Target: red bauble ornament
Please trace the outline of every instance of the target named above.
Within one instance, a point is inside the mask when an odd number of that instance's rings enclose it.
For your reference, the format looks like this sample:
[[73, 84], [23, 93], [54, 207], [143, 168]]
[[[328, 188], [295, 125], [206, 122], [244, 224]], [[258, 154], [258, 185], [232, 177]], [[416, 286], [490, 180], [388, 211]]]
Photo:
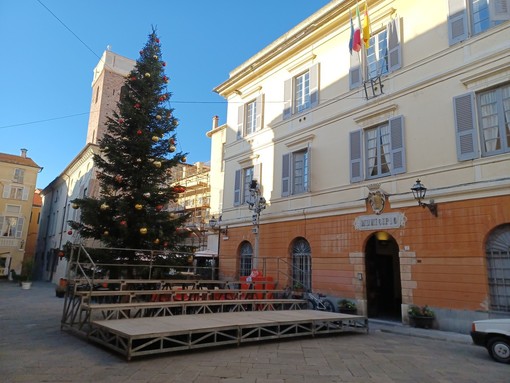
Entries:
[[123, 220], [119, 222], [121, 226], [125, 226], [123, 227], [127, 226], [127, 221]]
[[160, 98], [159, 96], [159, 101], [164, 101], [165, 99], [165, 97], [161, 96]]
[[155, 211], [161, 211], [163, 209], [163, 205], [156, 205], [155, 209], [157, 210]]
[[161, 42], [160, 41], [159, 38], [156, 38], [155, 41], [157, 43]]
[[123, 124], [125, 120], [121, 118], [119, 120], [118, 118], [118, 123], [121, 124]]
[[63, 251], [59, 251], [58, 256], [60, 257], [58, 258], [63, 258], [65, 254]]
[[72, 235], [73, 234], [72, 230], [70, 230], [66, 233], [69, 235]]
[[142, 130], [138, 129], [137, 131], [137, 135], [142, 135]]
[[115, 181], [118, 183], [121, 183], [123, 179], [124, 178], [120, 175], [116, 175], [115, 177]]
[[134, 108], [139, 109], [140, 109], [141, 105], [138, 103], [137, 102], [134, 106]]
[[166, 62], [162, 62], [162, 66], [165, 67], [166, 66]]
[[137, 78], [134, 76], [133, 76], [129, 79], [132, 81], [136, 81]]

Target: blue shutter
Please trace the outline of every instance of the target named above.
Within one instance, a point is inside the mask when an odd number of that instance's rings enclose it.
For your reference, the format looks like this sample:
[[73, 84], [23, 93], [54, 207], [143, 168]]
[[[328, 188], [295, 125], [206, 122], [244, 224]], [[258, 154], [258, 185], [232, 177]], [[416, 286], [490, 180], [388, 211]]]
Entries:
[[475, 123], [475, 106], [474, 93], [469, 93], [460, 96], [454, 97], [453, 101], [454, 105], [454, 118], [456, 133], [456, 141], [458, 160], [461, 161], [474, 159], [479, 157], [477, 135]]
[[309, 143], [307, 147], [306, 158], [306, 163], [305, 165], [307, 170], [306, 187], [304, 191], [307, 192], [311, 192], [311, 144]]
[[256, 109], [256, 124], [255, 131], [261, 130], [263, 126], [263, 119], [264, 99], [264, 95], [262, 94], [257, 97], [255, 101]]
[[387, 27], [388, 45], [388, 68], [390, 72], [394, 71], [401, 68], [402, 57], [401, 54], [401, 47], [402, 45], [400, 39], [401, 34], [400, 25], [400, 18], [395, 18], [389, 23]]
[[350, 179], [351, 183], [363, 181], [362, 166], [363, 163], [362, 158], [362, 133], [361, 129], [356, 131], [350, 132]]
[[240, 139], [243, 135], [244, 121], [244, 112], [245, 106], [244, 104], [238, 107], [238, 117], [237, 134], [236, 139]]
[[391, 174], [396, 174], [405, 173], [406, 171], [405, 143], [404, 138], [404, 123], [403, 116], [399, 116], [389, 120], [390, 136], [390, 140], [391, 162], [392, 160], [391, 169]]
[[234, 206], [239, 206], [241, 202], [241, 170], [236, 170], [235, 172], [234, 191]]
[[309, 82], [310, 102], [310, 107], [312, 108], [318, 105], [319, 101], [319, 63], [318, 63], [314, 65], [309, 69]]
[[449, 12], [448, 17], [448, 32], [449, 44], [450, 46], [454, 44], [464, 40], [468, 38], [468, 21], [467, 17], [466, 4], [465, 0], [449, 0], [448, 3]]
[[290, 195], [290, 159], [291, 157], [289, 153], [283, 155], [282, 160], [282, 197], [285, 197]]
[[289, 79], [284, 82], [284, 101], [283, 118], [284, 120], [290, 118], [292, 114], [292, 79]]

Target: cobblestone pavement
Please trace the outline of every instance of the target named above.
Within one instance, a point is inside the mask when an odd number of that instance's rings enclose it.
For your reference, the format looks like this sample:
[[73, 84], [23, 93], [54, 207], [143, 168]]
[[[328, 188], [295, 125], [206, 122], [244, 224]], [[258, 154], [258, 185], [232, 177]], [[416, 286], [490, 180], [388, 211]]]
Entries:
[[510, 383], [510, 366], [494, 362], [483, 348], [472, 345], [469, 336], [430, 330], [419, 330], [377, 322], [371, 323], [370, 334], [343, 334], [330, 337], [306, 338], [199, 350], [135, 359], [129, 362], [121, 357], [60, 329], [59, 323], [64, 300], [55, 296], [53, 284], [37, 281], [30, 290], [23, 290], [13, 282], [0, 281], [0, 382], [95, 382], [164, 383], [174, 382], [193, 383], [284, 383], [326, 382], [425, 383], [430, 382], [451, 383]]

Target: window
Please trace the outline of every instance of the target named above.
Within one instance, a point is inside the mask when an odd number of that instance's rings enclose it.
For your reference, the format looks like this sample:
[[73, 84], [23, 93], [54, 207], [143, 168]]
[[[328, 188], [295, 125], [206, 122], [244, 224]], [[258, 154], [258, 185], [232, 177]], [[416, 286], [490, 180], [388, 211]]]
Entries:
[[402, 60], [401, 43], [401, 22], [399, 18], [394, 18], [382, 30], [376, 31], [371, 35], [369, 47], [360, 54], [353, 53], [350, 57], [349, 83], [350, 89], [358, 88], [362, 83], [390, 73], [400, 68]]
[[[455, 124], [457, 140], [457, 152], [459, 161], [475, 159], [479, 157], [480, 150], [482, 156], [490, 156], [510, 152], [510, 83], [499, 87], [483, 91], [476, 94], [470, 93], [463, 95], [454, 98], [454, 108]], [[478, 146], [478, 136], [480, 140], [480, 148]], [[479, 115], [477, 121], [475, 115]]]
[[295, 152], [284, 154], [282, 161], [282, 197], [292, 195], [301, 194], [310, 191], [310, 147]]
[[309, 73], [308, 71], [296, 77], [294, 81], [295, 95], [294, 94], [295, 104], [295, 112], [297, 113], [309, 108], [310, 106], [310, 95], [309, 90], [310, 92], [309, 77]]
[[241, 203], [245, 203], [250, 200], [250, 186], [252, 179], [253, 181], [254, 168], [250, 167], [243, 169], [242, 179], [243, 177], [243, 197]]
[[388, 73], [388, 60], [387, 37], [387, 31], [383, 30], [370, 38], [370, 44], [366, 51], [367, 73], [368, 78], [374, 78], [378, 76], [384, 75]]
[[451, 45], [464, 40], [471, 36], [479, 34], [505, 21], [510, 20], [510, 0], [449, 0], [449, 12], [448, 21], [449, 43]]
[[261, 164], [247, 167], [237, 170], [235, 174], [234, 187], [234, 206], [238, 206], [242, 204], [246, 203], [250, 200], [251, 196], [250, 191], [250, 185], [253, 179], [257, 179], [261, 185]]
[[251, 244], [248, 242], [243, 242], [241, 246], [240, 253], [240, 276], [248, 276], [250, 275], [252, 270], [252, 266], [253, 250]]
[[[350, 174], [351, 182], [358, 182], [364, 179], [376, 178], [403, 173], [406, 171], [405, 147], [404, 136], [404, 123], [402, 115], [391, 119], [387, 122], [365, 130], [358, 130], [350, 133]], [[367, 165], [363, 172], [363, 163]]]
[[24, 218], [15, 216], [0, 216], [0, 232], [3, 237], [8, 237], [21, 238], [23, 228]]
[[367, 155], [367, 171], [366, 169], [367, 178], [374, 178], [386, 175], [390, 173], [390, 166], [391, 162], [390, 153], [390, 137], [389, 126], [387, 123], [372, 129], [368, 129], [365, 134], [366, 140], [365, 144]]
[[24, 200], [28, 200], [28, 188], [23, 187], [21, 186], [5, 185], [4, 187], [3, 194], [3, 198], [8, 199]]
[[315, 64], [306, 71], [301, 73], [294, 77], [285, 81], [284, 84], [284, 105], [283, 118], [288, 119], [294, 114], [302, 112], [318, 105], [319, 97], [319, 64]]
[[238, 122], [237, 139], [254, 133], [262, 128], [263, 97], [263, 95], [259, 95], [256, 99], [242, 105], [238, 109]]
[[21, 185], [24, 181], [24, 170], [22, 169], [15, 169], [14, 174], [13, 181], [17, 183], [21, 183]]

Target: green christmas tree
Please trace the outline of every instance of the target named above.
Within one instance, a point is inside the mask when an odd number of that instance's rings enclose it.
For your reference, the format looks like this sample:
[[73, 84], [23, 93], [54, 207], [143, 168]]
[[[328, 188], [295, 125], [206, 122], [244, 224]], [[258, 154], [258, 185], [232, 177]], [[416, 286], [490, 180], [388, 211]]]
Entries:
[[162, 60], [160, 43], [154, 28], [134, 67], [128, 76], [122, 89], [118, 106], [118, 112], [114, 111], [107, 121], [107, 129], [100, 143], [100, 154], [94, 157], [100, 189], [100, 198], [79, 198], [72, 201], [73, 207], [80, 209], [80, 221], [69, 221], [70, 226], [79, 232], [81, 237], [101, 240], [106, 247], [137, 249], [162, 249], [175, 250], [179, 242], [179, 228], [187, 219], [186, 215], [175, 216], [167, 211], [167, 203], [178, 198], [178, 193], [183, 191], [181, 187], [172, 187], [169, 182], [172, 168], [180, 162], [185, 162], [185, 153], [176, 152], [176, 136], [175, 131], [179, 121], [173, 116], [173, 109], [168, 107], [171, 94], [167, 90], [168, 77], [163, 73], [166, 63]]

